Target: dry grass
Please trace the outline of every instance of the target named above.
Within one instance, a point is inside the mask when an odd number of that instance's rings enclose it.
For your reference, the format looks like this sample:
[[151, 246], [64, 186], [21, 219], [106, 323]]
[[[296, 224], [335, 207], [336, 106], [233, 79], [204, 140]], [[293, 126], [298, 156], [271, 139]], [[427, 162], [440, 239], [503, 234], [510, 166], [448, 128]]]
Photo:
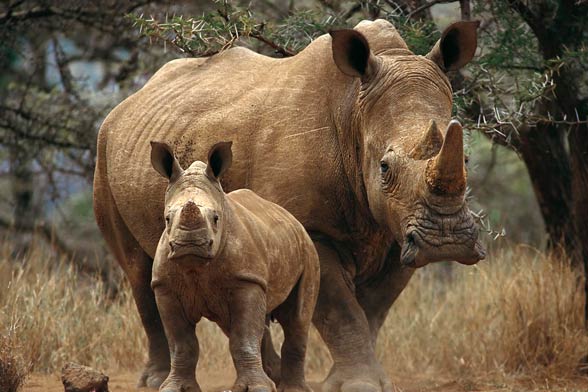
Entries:
[[393, 308], [381, 332], [379, 343], [379, 356], [388, 367], [395, 369], [441, 372], [457, 378], [474, 378], [486, 376], [495, 380], [519, 375], [544, 378], [569, 377], [575, 372], [581, 359], [588, 353], [588, 336], [584, 327], [583, 312], [584, 303], [583, 282], [579, 274], [562, 261], [547, 257], [531, 249], [520, 247], [496, 252], [491, 260], [472, 267], [454, 265], [451, 276], [443, 275], [441, 265], [428, 267], [429, 271], [419, 271]]
[[[533, 376], [561, 378], [573, 375], [579, 361], [588, 351], [588, 339], [582, 318], [583, 298], [581, 280], [577, 274], [560, 261], [547, 258], [532, 250], [516, 248], [497, 253], [492, 260], [473, 267], [435, 265], [418, 271], [391, 311], [379, 337], [378, 354], [383, 363], [395, 374], [440, 374], [458, 379]], [[6, 251], [0, 261], [0, 335], [6, 336], [10, 330], [24, 360], [30, 362], [34, 371], [57, 372], [67, 360], [82, 363], [104, 370], [136, 369], [144, 354], [144, 337], [129, 288], [125, 286], [115, 301], [108, 300], [100, 283], [81, 278], [71, 266], [35, 251], [23, 260], [11, 261]], [[225, 336], [212, 323], [201, 323], [198, 328], [201, 345], [200, 371], [231, 367]], [[332, 362], [317, 333], [313, 329], [307, 369], [314, 374], [324, 373]]]
[[17, 392], [23, 385], [26, 379], [29, 369], [29, 367], [18, 353], [19, 351], [12, 334], [8, 333], [8, 334], [0, 336], [0, 391], [5, 392]]

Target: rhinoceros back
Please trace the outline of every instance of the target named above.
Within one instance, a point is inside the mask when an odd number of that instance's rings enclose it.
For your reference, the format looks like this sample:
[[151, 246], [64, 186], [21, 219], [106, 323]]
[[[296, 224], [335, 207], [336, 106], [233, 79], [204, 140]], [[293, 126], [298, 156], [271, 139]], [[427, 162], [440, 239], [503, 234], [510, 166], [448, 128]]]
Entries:
[[[116, 107], [104, 122], [100, 132], [105, 145], [99, 144], [98, 160], [105, 156], [107, 181], [118, 211], [134, 237], [148, 254], [153, 255], [163, 227], [163, 201], [166, 182], [150, 165], [150, 140], [164, 141], [172, 145], [182, 166], [186, 167], [195, 160], [206, 160], [206, 153], [212, 144], [222, 140], [233, 140], [234, 163], [222, 182], [225, 191], [249, 187], [264, 197], [286, 208], [305, 224], [312, 220], [325, 221], [312, 210], [325, 211], [324, 195], [329, 189], [329, 183], [315, 174], [325, 162], [337, 162], [339, 153], [331, 147], [333, 131], [330, 126], [324, 83], [324, 68], [332, 67], [326, 45], [327, 37], [316, 40], [300, 55], [287, 59], [272, 59], [242, 48], [235, 48], [208, 59], [189, 59], [175, 60], [163, 67], [143, 88]], [[327, 177], [343, 176], [328, 168]], [[332, 83], [326, 83], [332, 89]]]
[[[320, 232], [339, 239], [348, 226], [345, 216], [353, 209], [354, 198], [343, 165], [344, 156], [348, 154], [341, 149], [333, 119], [341, 115], [338, 100], [348, 91], [350, 79], [339, 71], [333, 61], [330, 36], [324, 35], [315, 40], [297, 55], [286, 59], [273, 59], [242, 48], [234, 48], [207, 59], [179, 59], [167, 64], [140, 90], [116, 107], [104, 122], [99, 135], [97, 171], [103, 178], [97, 182], [107, 184], [121, 216], [130, 232], [148, 254], [153, 256], [163, 227], [163, 200], [166, 183], [150, 166], [149, 142], [153, 140], [164, 141], [173, 146], [180, 162], [185, 167], [195, 160], [206, 160], [206, 151], [219, 140], [233, 141], [233, 165], [221, 183], [227, 192], [240, 188], [249, 188], [264, 198], [283, 207], [295, 216], [310, 231]], [[407, 48], [395, 29], [388, 21], [379, 20], [374, 22], [362, 22], [356, 28], [364, 33], [376, 54], [391, 48]]]

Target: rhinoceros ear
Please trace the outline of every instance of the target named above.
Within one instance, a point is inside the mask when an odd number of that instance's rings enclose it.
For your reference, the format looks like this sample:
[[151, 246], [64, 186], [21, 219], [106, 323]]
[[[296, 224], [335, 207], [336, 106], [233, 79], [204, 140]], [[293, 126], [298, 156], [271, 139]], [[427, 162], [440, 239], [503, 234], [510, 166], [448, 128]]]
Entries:
[[171, 182], [177, 179], [183, 171], [173, 152], [173, 150], [167, 143], [163, 142], [151, 141], [151, 161], [152, 165], [156, 171]]
[[368, 43], [365, 37], [359, 32], [353, 29], [344, 29], [342, 30], [333, 30], [329, 32], [332, 38], [332, 52], [334, 61], [340, 71], [349, 76], [357, 77], [361, 77], [363, 81], [367, 81], [376, 72], [378, 61], [371, 51]]
[[437, 63], [442, 70], [447, 71], [457, 70], [467, 64], [474, 56], [477, 46], [477, 29], [480, 23], [479, 21], [461, 21], [452, 24], [445, 29], [440, 39], [433, 48], [425, 57]]
[[232, 142], [231, 141], [227, 142], [221, 142], [217, 143], [209, 150], [208, 157], [208, 162], [206, 172], [209, 177], [214, 179], [219, 180], [222, 176], [230, 167], [232, 163]]

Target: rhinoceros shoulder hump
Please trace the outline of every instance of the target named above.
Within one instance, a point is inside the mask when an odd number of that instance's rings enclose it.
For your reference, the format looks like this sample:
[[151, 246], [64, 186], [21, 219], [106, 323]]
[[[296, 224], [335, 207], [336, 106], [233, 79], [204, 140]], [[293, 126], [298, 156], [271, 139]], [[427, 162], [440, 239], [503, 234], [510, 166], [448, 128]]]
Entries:
[[368, 41], [371, 50], [376, 54], [389, 49], [408, 49], [407, 45], [396, 29], [393, 24], [386, 20], [382, 19], [378, 19], [373, 21], [364, 20], [357, 24], [354, 29], [362, 33]]
[[166, 83], [177, 78], [178, 77], [194, 70], [198, 68], [208, 60], [207, 58], [181, 58], [172, 60], [163, 65], [151, 78], [145, 86], [146, 87], [156, 84]]

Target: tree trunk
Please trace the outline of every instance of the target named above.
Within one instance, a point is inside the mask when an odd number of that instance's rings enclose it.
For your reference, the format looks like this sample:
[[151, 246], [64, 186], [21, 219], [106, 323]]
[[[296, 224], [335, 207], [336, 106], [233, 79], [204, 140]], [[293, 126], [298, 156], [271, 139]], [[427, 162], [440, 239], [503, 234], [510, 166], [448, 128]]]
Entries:
[[548, 247], [554, 249], [561, 243], [566, 251], [573, 246], [575, 240], [573, 224], [571, 219], [572, 209], [572, 191], [571, 186], [572, 174], [564, 143], [564, 134], [555, 126], [547, 124], [539, 124], [537, 128], [522, 132], [520, 140], [519, 151], [528, 171], [533, 187], [545, 224], [548, 237]]
[[30, 228], [34, 227], [35, 218], [34, 197], [34, 188], [33, 173], [31, 169], [31, 160], [22, 152], [14, 152], [13, 150], [11, 160], [11, 175], [12, 195], [14, 204], [13, 217], [13, 226], [16, 234], [15, 243], [13, 251], [14, 256], [20, 256], [28, 252], [31, 243], [32, 233]]
[[[550, 112], [560, 118], [566, 118], [572, 122], [579, 120], [575, 125], [559, 124], [547, 124], [539, 126], [528, 138], [521, 150], [529, 171], [545, 221], [552, 246], [559, 241], [563, 245], [572, 265], [583, 268], [588, 275], [588, 230], [587, 226], [588, 214], [588, 131], [586, 123], [588, 116], [588, 102], [581, 100], [579, 86], [585, 79], [582, 70], [569, 61], [560, 68], [552, 75], [555, 86], [553, 97], [536, 109], [546, 118]], [[568, 0], [561, 0], [556, 3], [555, 13], [544, 13], [535, 11], [545, 8], [547, 2], [538, 2], [532, 7], [522, 2], [510, 0], [511, 5], [527, 23], [536, 35], [542, 56], [546, 62], [564, 57], [565, 48], [573, 50], [580, 50], [582, 39], [587, 30], [588, 6]], [[565, 136], [569, 145], [569, 151], [564, 147]], [[550, 160], [547, 162], [534, 162], [545, 158]], [[563, 193], [558, 197], [557, 192]]]
[[[572, 208], [573, 214], [573, 222], [577, 238], [575, 263], [578, 268], [583, 268], [584, 272], [584, 281], [586, 297], [585, 308], [585, 317], [588, 321], [588, 125], [582, 124], [571, 131], [569, 139], [572, 174], [572, 184], [573, 204]], [[588, 110], [584, 110], [584, 120], [588, 120]]]

